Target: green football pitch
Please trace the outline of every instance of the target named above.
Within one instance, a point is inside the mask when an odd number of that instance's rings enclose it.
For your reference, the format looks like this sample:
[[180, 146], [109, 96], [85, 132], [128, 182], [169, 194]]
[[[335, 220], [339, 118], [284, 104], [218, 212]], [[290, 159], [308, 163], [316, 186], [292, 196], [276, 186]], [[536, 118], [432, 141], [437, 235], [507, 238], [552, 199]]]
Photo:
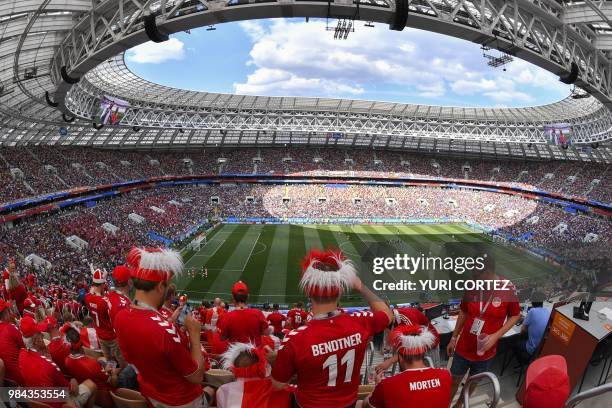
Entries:
[[[249, 301], [253, 303], [273, 303], [288, 304], [304, 299], [298, 288], [302, 259], [311, 248], [340, 248], [355, 264], [363, 281], [371, 286], [374, 279], [383, 279], [387, 282], [396, 282], [411, 277], [406, 271], [393, 270], [377, 276], [372, 273], [372, 247], [376, 255], [384, 254], [407, 253], [412, 256], [438, 253], [441, 248], [450, 243], [461, 243], [486, 248], [487, 253], [495, 257], [496, 268], [499, 273], [516, 284], [528, 281], [532, 284], [536, 278], [545, 278], [558, 271], [556, 267], [536, 257], [506, 245], [494, 242], [491, 238], [463, 224], [341, 225], [334, 224], [316, 225], [299, 225], [221, 224], [208, 234], [206, 243], [198, 251], [185, 254], [185, 271], [195, 268], [197, 272], [195, 279], [185, 272], [176, 283], [181, 293], [186, 292], [191, 300], [211, 300], [216, 296], [229, 301], [232, 284], [238, 280], [246, 281], [250, 291]], [[414, 297], [415, 293], [393, 291], [383, 293], [393, 303], [433, 300]], [[360, 298], [353, 295], [343, 298], [342, 305], [360, 304]], [[204, 266], [208, 269], [208, 277], [203, 277], [201, 272]]]

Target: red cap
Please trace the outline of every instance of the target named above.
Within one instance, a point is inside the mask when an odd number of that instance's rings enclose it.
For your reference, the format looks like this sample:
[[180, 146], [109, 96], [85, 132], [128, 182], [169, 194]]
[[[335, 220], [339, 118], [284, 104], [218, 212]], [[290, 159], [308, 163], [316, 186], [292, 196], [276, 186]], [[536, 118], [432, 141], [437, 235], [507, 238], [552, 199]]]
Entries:
[[20, 323], [20, 327], [23, 337], [28, 338], [33, 336], [46, 330], [48, 324], [44, 323], [37, 323], [31, 316], [26, 316], [21, 319]]
[[564, 357], [557, 355], [549, 355], [535, 360], [528, 368], [526, 376], [526, 389], [523, 408], [563, 408], [570, 394], [569, 378], [567, 372], [567, 364]]
[[11, 307], [12, 306], [11, 302], [5, 300], [0, 298], [0, 312], [2, 312], [6, 309]]
[[186, 303], [188, 298], [187, 299], [187, 295], [181, 295], [179, 298], [179, 302], [182, 303]]
[[128, 282], [131, 276], [131, 274], [130, 270], [127, 266], [123, 265], [119, 265], [114, 268], [114, 269], [112, 273], [113, 280], [114, 280], [116, 284], [124, 284]]
[[23, 303], [24, 307], [29, 308], [35, 308], [35, 304], [33, 300], [30, 298], [26, 298]]
[[248, 289], [247, 285], [243, 282], [242, 281], [238, 281], [233, 285], [232, 290], [232, 295], [243, 294], [249, 295], [248, 294]]

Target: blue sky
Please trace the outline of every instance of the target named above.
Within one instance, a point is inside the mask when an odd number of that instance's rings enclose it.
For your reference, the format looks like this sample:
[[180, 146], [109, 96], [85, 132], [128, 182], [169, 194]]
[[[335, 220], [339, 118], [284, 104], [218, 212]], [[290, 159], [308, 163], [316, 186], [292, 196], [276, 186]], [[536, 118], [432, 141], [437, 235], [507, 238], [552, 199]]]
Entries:
[[455, 106], [524, 106], [546, 104], [566, 97], [571, 89], [558, 81], [558, 77], [519, 59], [508, 64], [505, 71], [487, 66], [479, 45], [455, 38], [420, 30], [407, 28], [401, 32], [392, 31], [385, 25], [376, 23], [374, 28], [365, 27], [363, 22], [357, 22], [355, 32], [346, 40], [333, 40], [333, 32], [325, 31], [326, 20], [274, 19], [222, 24], [213, 32], [202, 28], [173, 35], [169, 41], [159, 44], [147, 43], [127, 51], [127, 64], [135, 73], [151, 81], [170, 86], [201, 91], [258, 95], [332, 97]]

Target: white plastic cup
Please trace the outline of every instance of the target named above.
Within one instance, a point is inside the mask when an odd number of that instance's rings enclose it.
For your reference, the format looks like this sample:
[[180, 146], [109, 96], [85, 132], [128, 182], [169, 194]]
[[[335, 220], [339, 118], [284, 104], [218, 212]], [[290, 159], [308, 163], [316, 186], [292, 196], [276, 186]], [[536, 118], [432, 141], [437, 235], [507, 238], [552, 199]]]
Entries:
[[482, 356], [486, 353], [485, 352], [484, 346], [489, 336], [486, 334], [482, 333], [477, 336], [477, 354], [478, 356]]

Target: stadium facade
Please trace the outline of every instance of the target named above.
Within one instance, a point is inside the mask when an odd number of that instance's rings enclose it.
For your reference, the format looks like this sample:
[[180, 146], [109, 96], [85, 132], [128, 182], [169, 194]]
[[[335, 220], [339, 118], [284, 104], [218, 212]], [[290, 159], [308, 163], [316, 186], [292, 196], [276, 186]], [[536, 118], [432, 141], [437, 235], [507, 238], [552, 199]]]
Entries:
[[[3, 26], [1, 111], [4, 131], [0, 138], [2, 146], [44, 144], [123, 148], [176, 148], [248, 145], [296, 145], [382, 148], [539, 159], [561, 159], [609, 162], [612, 155], [605, 142], [610, 138], [612, 119], [609, 108], [612, 98], [608, 32], [600, 24], [603, 14], [586, 3], [572, 4], [547, 0], [502, 2], [442, 1], [333, 1], [328, 4], [295, 0], [279, 2], [146, 1], [141, 3], [124, 0], [94, 1], [33, 1], [6, 2], [0, 8]], [[168, 34], [199, 26], [255, 18], [278, 17], [322, 17], [341, 16], [386, 24], [397, 31], [407, 26], [436, 31], [484, 44], [488, 42], [505, 52], [541, 66], [568, 81], [575, 81], [578, 90], [570, 97], [549, 105], [524, 108], [461, 108], [331, 99], [229, 95], [175, 89], [150, 83], [130, 72], [123, 62], [123, 51], [148, 40], [165, 41]], [[95, 120], [96, 111], [104, 97], [119, 98], [129, 105], [119, 126], [102, 125]], [[542, 126], [552, 123], [565, 123], [572, 127], [574, 145], [566, 149], [547, 143]], [[600, 149], [580, 149], [579, 144], [594, 145]]]

